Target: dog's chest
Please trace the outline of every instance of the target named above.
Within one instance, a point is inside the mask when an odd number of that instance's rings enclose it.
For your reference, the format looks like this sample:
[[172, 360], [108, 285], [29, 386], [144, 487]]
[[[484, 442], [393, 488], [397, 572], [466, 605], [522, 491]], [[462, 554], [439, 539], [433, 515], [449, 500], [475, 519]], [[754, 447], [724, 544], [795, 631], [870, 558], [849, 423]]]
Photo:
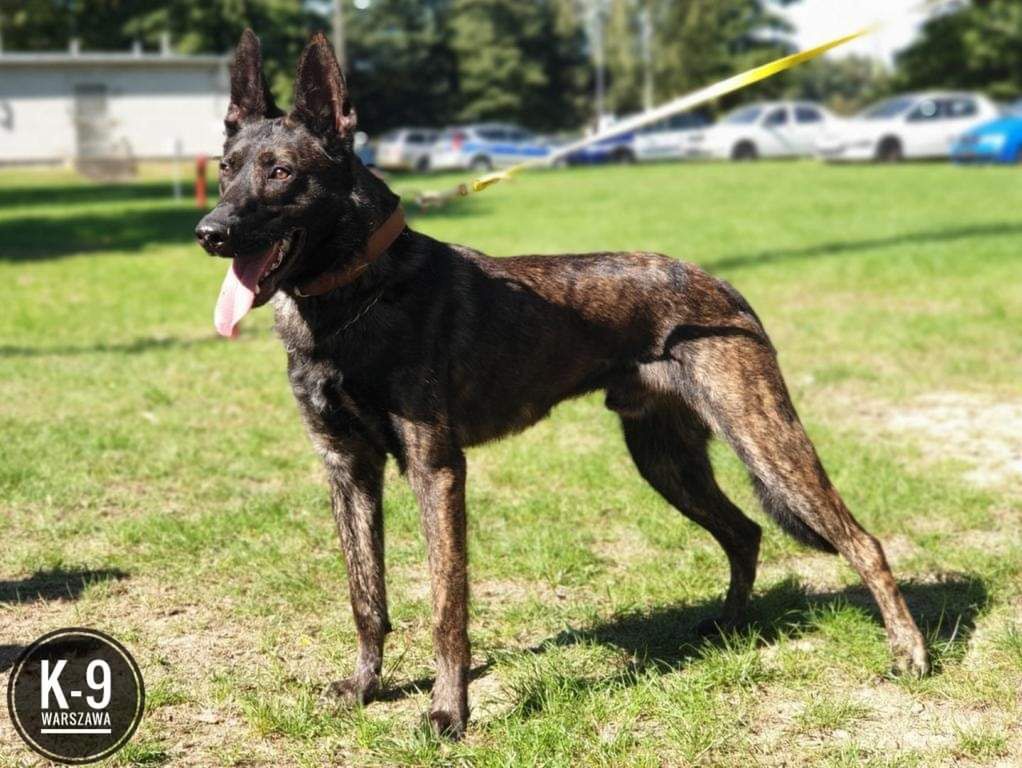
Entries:
[[274, 303], [276, 314], [276, 328], [287, 353], [288, 363], [288, 376], [292, 391], [308, 429], [317, 446], [336, 443], [338, 439], [355, 433], [373, 442], [383, 451], [391, 444], [385, 410], [360, 388], [352, 384], [339, 357], [325, 356], [317, 352], [312, 330], [289, 297], [278, 297]]

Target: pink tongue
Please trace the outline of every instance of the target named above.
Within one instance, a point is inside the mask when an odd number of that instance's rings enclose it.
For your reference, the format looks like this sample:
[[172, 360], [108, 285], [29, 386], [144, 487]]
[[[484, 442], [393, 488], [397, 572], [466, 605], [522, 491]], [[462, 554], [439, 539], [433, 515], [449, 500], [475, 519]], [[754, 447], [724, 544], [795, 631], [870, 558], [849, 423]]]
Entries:
[[276, 246], [269, 248], [266, 253], [259, 257], [242, 260], [238, 258], [234, 259], [225, 276], [215, 308], [214, 323], [217, 330], [222, 336], [233, 339], [238, 337], [238, 325], [242, 319], [252, 308], [258, 286], [258, 282], [276, 253]]

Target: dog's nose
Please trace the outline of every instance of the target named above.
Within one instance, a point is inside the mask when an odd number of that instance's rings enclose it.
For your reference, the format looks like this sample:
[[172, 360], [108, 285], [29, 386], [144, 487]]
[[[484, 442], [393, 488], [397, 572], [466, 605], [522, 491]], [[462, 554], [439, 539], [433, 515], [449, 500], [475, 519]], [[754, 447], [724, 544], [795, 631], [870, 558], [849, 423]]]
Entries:
[[225, 224], [206, 217], [197, 226], [195, 232], [196, 237], [201, 246], [211, 255], [227, 255], [227, 228]]

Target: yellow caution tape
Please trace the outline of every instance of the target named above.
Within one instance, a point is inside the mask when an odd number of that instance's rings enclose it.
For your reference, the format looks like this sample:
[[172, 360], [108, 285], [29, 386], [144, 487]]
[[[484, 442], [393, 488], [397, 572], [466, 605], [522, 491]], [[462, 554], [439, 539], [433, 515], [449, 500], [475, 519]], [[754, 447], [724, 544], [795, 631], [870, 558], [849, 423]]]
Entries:
[[[437, 197], [445, 198], [478, 193], [527, 169], [549, 165], [588, 146], [644, 127], [681, 112], [687, 111], [785, 71], [816, 58], [833, 49], [870, 34], [884, 25], [877, 22], [852, 33], [841, 36], [816, 46], [772, 61], [670, 101], [658, 107], [617, 123], [609, 128], [559, 148], [544, 157], [523, 162], [503, 170], [488, 173]], [[918, 8], [923, 9], [946, 5], [949, 0], [924, 0]]]
[[471, 187], [473, 191], [480, 192], [488, 187], [501, 181], [509, 179], [511, 175], [522, 168], [525, 164], [520, 164], [504, 170], [487, 174], [476, 179], [471, 182]]
[[874, 25], [829, 41], [813, 48], [789, 55], [756, 67], [687, 95], [671, 101], [657, 108], [617, 123], [612, 127], [560, 148], [549, 155], [521, 163], [501, 171], [490, 173], [475, 179], [469, 184], [472, 192], [480, 192], [526, 169], [548, 165], [583, 148], [612, 137], [633, 131], [664, 119], [680, 112], [686, 111], [763, 80], [818, 57], [828, 51], [871, 33], [875, 29]]

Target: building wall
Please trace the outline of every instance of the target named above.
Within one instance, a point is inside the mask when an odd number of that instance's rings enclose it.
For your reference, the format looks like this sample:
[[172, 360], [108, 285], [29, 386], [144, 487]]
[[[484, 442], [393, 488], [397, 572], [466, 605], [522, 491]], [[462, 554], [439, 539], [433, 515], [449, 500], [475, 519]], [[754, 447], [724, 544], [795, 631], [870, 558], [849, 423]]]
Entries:
[[106, 117], [100, 121], [111, 142], [121, 151], [142, 158], [173, 156], [175, 141], [180, 141], [184, 155], [219, 154], [223, 139], [223, 118], [228, 104], [226, 74], [222, 65], [205, 63], [106, 65], [71, 62], [67, 65], [5, 64], [0, 57], [0, 162], [56, 161], [75, 157], [79, 141], [76, 125], [76, 88], [94, 89], [105, 85]]

